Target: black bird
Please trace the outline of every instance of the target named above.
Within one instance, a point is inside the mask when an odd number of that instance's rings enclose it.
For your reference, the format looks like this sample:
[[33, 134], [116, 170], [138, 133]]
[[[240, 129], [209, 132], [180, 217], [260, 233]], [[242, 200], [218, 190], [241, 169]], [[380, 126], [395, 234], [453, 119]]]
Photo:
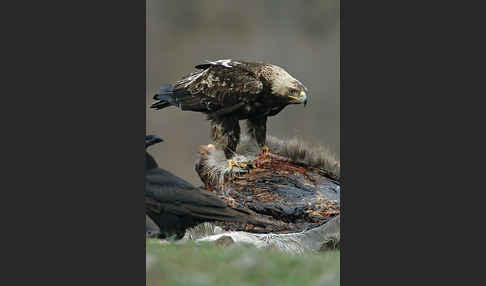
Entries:
[[[179, 177], [169, 172], [158, 167], [157, 163], [147, 151], [146, 154], [145, 195], [146, 214], [156, 223], [160, 230], [159, 238], [174, 237], [177, 239], [183, 238], [186, 229], [194, 226], [200, 223], [214, 221], [230, 221], [248, 223], [264, 227], [270, 225], [270, 222], [251, 216], [246, 212], [230, 208], [225, 202], [212, 193], [204, 189], [196, 187]], [[145, 139], [145, 148], [163, 141], [160, 137], [149, 135]]]

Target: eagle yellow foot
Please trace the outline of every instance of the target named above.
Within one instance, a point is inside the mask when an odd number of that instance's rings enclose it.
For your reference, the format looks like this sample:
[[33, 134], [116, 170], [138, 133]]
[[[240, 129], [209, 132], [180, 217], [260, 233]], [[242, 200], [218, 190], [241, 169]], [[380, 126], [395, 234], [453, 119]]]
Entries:
[[262, 163], [265, 158], [269, 155], [270, 152], [268, 147], [265, 145], [264, 145], [260, 147], [262, 151], [260, 154], [259, 153], [255, 162], [256, 165], [254, 165], [258, 167], [262, 166]]
[[269, 152], [269, 148], [265, 145], [264, 145], [262, 146], [261, 147], [262, 153], [268, 153]]
[[235, 162], [235, 161], [230, 159], [229, 161], [228, 159], [228, 168], [231, 172], [233, 168], [233, 166], [236, 166], [243, 169], [247, 168], [247, 164], [240, 162]]

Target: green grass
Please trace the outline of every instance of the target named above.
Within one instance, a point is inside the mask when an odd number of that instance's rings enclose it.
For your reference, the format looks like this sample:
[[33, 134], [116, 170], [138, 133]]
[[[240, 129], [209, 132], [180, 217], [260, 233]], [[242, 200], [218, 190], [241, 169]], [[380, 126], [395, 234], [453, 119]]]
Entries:
[[339, 285], [339, 251], [320, 253], [311, 253], [303, 255], [291, 255], [272, 250], [265, 250], [249, 247], [232, 245], [226, 248], [215, 246], [211, 244], [197, 244], [192, 243], [176, 244], [163, 244], [156, 240], [148, 239], [147, 244], [147, 285], [162, 285], [166, 286], [179, 285], [208, 285], [215, 286], [222, 285], [226, 286], [231, 285], [277, 285], [281, 286], [292, 285], [306, 286], [311, 285]]

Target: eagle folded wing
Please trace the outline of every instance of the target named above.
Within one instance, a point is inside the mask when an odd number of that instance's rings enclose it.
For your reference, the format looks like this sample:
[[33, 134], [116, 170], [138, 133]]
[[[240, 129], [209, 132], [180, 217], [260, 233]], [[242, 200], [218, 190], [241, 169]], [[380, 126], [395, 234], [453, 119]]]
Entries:
[[173, 88], [172, 93], [175, 100], [175, 104], [183, 110], [204, 111], [208, 113], [217, 112], [224, 114], [231, 112], [244, 105], [243, 103], [250, 102], [256, 99], [263, 89], [263, 83], [250, 72], [240, 67], [230, 67], [223, 65], [209, 65], [204, 65], [205, 69], [192, 74], [184, 78], [176, 83]]

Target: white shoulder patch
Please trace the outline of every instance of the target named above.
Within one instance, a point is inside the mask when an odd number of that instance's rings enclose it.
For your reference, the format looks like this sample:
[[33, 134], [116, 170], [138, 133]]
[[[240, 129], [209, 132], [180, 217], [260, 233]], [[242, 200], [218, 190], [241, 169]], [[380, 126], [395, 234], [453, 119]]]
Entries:
[[235, 65], [240, 64], [239, 62], [231, 60], [232, 59], [226, 59], [222, 60], [212, 61], [206, 60], [206, 61], [211, 64], [214, 65], [219, 65], [224, 66], [230, 68]]

